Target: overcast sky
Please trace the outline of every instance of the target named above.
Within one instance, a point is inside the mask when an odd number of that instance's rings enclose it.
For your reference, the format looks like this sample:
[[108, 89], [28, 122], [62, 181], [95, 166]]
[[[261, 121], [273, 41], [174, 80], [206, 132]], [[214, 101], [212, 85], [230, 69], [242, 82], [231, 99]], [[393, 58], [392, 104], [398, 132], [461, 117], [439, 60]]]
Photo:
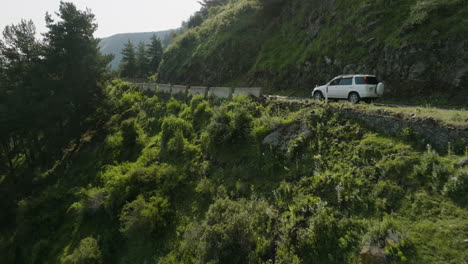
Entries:
[[[68, 0], [65, 2], [74, 2], [80, 10], [89, 7], [96, 16], [96, 20], [99, 26], [95, 36], [100, 38], [119, 33], [156, 31], [178, 28], [183, 20], [187, 20], [195, 11], [199, 10], [200, 6], [197, 0]], [[3, 31], [4, 27], [13, 23], [18, 23], [22, 18], [27, 19], [32, 19], [36, 25], [37, 31], [41, 33], [46, 31], [44, 18], [47, 11], [52, 14], [58, 10], [60, 0], [0, 0], [0, 31]]]

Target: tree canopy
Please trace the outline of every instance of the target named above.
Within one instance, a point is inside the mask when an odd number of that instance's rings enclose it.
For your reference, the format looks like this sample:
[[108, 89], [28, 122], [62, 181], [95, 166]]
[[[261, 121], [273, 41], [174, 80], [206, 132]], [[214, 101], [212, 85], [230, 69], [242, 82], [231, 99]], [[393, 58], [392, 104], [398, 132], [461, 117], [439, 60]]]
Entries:
[[151, 39], [151, 43], [148, 46], [149, 65], [148, 69], [151, 74], [157, 73], [159, 69], [159, 66], [161, 62], [163, 54], [163, 49], [161, 41], [155, 36], [157, 35], [153, 35]]
[[138, 78], [145, 78], [158, 72], [159, 68], [162, 58], [163, 54], [163, 50], [161, 41], [153, 34], [150, 44], [146, 45], [142, 42], [138, 43], [136, 49], [134, 45], [129, 39], [125, 45], [121, 52], [122, 56], [122, 60], [120, 66], [120, 75], [121, 77], [133, 79]]
[[132, 78], [136, 77], [138, 70], [138, 68], [136, 58], [136, 54], [135, 49], [133, 44], [129, 39], [128, 41], [121, 52], [122, 56], [123, 56], [120, 65], [121, 77], [127, 77]]
[[2, 159], [7, 160], [10, 172], [20, 165], [17, 155], [24, 155], [26, 163], [32, 164], [40, 159], [44, 164], [51, 156], [60, 155], [63, 144], [85, 129], [87, 119], [97, 108], [102, 100], [102, 88], [107, 75], [107, 67], [110, 57], [101, 55], [98, 48], [98, 40], [93, 35], [97, 27], [94, 16], [89, 10], [81, 11], [72, 3], [61, 2], [59, 10], [54, 16], [47, 14], [45, 19], [48, 30], [45, 34], [43, 43], [35, 38], [36, 30], [32, 21], [23, 20], [19, 23], [5, 27], [0, 45], [0, 117], [1, 131], [0, 150]]

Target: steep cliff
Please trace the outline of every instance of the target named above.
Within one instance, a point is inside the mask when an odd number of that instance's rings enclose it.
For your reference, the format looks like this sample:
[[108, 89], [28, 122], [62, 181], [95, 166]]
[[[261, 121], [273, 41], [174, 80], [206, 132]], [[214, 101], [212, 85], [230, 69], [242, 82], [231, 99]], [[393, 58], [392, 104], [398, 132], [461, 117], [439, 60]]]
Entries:
[[468, 14], [468, 6], [464, 0], [325, 0], [273, 0], [232, 0], [225, 5], [214, 7], [204, 11], [204, 21], [175, 40], [166, 53], [160, 76], [164, 82], [211, 85], [259, 85], [271, 90], [288, 90], [306, 94], [317, 84], [323, 83], [338, 74], [351, 73], [373, 73], [386, 83], [391, 96], [442, 96], [462, 101], [468, 98]]

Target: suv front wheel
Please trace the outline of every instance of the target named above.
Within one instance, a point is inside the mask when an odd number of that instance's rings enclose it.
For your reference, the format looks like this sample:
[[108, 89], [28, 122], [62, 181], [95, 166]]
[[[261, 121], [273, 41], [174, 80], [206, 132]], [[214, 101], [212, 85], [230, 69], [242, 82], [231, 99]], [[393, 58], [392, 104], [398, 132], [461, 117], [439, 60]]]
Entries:
[[360, 97], [358, 93], [354, 92], [353, 92], [349, 94], [348, 99], [351, 103], [356, 104], [360, 102]]
[[317, 90], [314, 94], [314, 99], [317, 100], [323, 100], [324, 98], [322, 92], [318, 91]]

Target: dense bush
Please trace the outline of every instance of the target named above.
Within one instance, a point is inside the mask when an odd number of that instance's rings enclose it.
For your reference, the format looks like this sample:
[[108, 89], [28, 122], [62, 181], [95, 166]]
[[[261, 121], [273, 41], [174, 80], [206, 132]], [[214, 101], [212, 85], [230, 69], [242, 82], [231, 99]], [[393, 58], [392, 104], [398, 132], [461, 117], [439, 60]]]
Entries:
[[98, 243], [93, 237], [88, 237], [81, 240], [77, 248], [73, 252], [73, 253], [67, 256], [62, 259], [61, 263], [66, 264], [98, 264], [103, 263], [102, 258], [101, 252], [99, 248]]
[[272, 236], [275, 226], [275, 221], [273, 218], [275, 215], [274, 209], [264, 202], [255, 200], [249, 201], [242, 200], [238, 201], [223, 198], [215, 200], [208, 210], [205, 219], [199, 224], [195, 224], [186, 231], [185, 235], [180, 247], [172, 254], [166, 257], [164, 263], [256, 263], [273, 258], [272, 254], [274, 245]]
[[123, 208], [119, 218], [121, 223], [120, 231], [128, 236], [137, 236], [150, 234], [155, 231], [161, 231], [167, 223], [166, 218], [170, 210], [169, 209], [170, 206], [167, 200], [161, 197], [150, 197], [148, 201], [141, 195], [139, 195], [136, 200], [126, 204]]
[[9, 263], [24, 255], [26, 264], [51, 260], [75, 263], [89, 259], [93, 263], [320, 263], [358, 263], [372, 249], [394, 262], [423, 263], [462, 263], [466, 258], [464, 244], [452, 241], [463, 241], [468, 234], [467, 216], [467, 169], [453, 164], [460, 159], [452, 154], [442, 156], [430, 148], [422, 151], [400, 140], [372, 133], [357, 123], [343, 118], [321, 105], [298, 110], [279, 108], [277, 104], [264, 104], [242, 97], [227, 101], [211, 101], [196, 96], [188, 104], [178, 101], [147, 97], [121, 81], [109, 88], [113, 95], [108, 95], [116, 110], [101, 132], [63, 160], [37, 180], [34, 192], [19, 201], [15, 210], [16, 227], [0, 236], [1, 251]]
[[468, 168], [461, 168], [454, 173], [448, 180], [444, 188], [444, 192], [454, 200], [463, 205], [467, 205], [468, 199]]

